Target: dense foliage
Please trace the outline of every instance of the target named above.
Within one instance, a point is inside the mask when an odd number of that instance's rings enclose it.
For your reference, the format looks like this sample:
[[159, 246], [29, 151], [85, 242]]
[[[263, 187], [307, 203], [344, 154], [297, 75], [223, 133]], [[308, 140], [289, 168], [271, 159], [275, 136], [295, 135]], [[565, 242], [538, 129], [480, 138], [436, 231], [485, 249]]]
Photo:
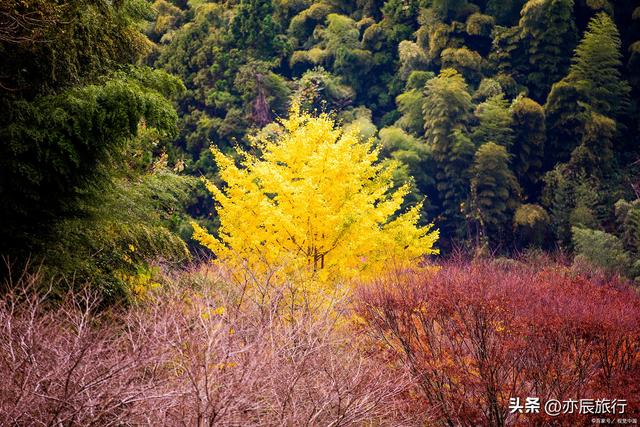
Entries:
[[393, 0], [376, 2], [284, 1], [171, 2], [160, 0], [153, 4], [159, 15], [148, 35], [159, 43], [149, 62], [181, 77], [188, 89], [179, 102], [182, 127], [172, 159], [184, 161], [188, 172], [216, 176], [217, 170], [207, 149], [212, 143], [226, 152], [236, 144], [249, 149], [250, 135], [286, 112], [294, 100], [307, 109], [333, 112], [346, 123], [355, 122], [382, 147], [384, 156], [400, 160], [406, 173], [395, 178], [410, 183], [415, 200], [426, 197], [422, 213], [441, 229], [444, 254], [452, 247], [485, 247], [508, 254], [530, 246], [574, 250], [571, 228], [576, 226], [619, 235], [614, 206], [618, 199], [633, 203], [637, 181], [639, 72], [637, 50], [640, 12], [631, 1], [589, 2], [568, 0], [478, 1]]
[[1, 270], [6, 273], [29, 262], [36, 266], [44, 263], [45, 270], [52, 275], [64, 274], [69, 283], [90, 281], [112, 298], [122, 297], [132, 288], [133, 278], [145, 272], [151, 258], [164, 257], [171, 260], [186, 260], [189, 255], [184, 241], [178, 236], [184, 205], [189, 199], [194, 179], [175, 175], [168, 166], [163, 146], [178, 134], [178, 116], [171, 102], [185, 90], [182, 82], [164, 71], [143, 66], [138, 62], [150, 51], [151, 43], [141, 30], [154, 13], [145, 1], [131, 0], [119, 2], [59, 2], [44, 0], [33, 2], [2, 2], [2, 32], [0, 36], [0, 103], [3, 113], [0, 118], [0, 199], [3, 208], [0, 226], [0, 254], [9, 257]]
[[[513, 261], [501, 266], [497, 261], [472, 264], [449, 263], [436, 273], [420, 274], [404, 272], [381, 279], [360, 291], [359, 311], [374, 339], [379, 342], [412, 373], [434, 425], [490, 425], [495, 426], [533, 424], [583, 425], [590, 417], [576, 413], [554, 418], [544, 414], [520, 414], [509, 410], [509, 399], [515, 397], [538, 396], [544, 400], [552, 398], [564, 401], [581, 396], [628, 395], [630, 408], [637, 408], [640, 389], [640, 318], [637, 310], [640, 300], [636, 292], [613, 282], [604, 283], [578, 275], [559, 265], [539, 260], [528, 265]], [[637, 414], [631, 409], [627, 414]]]
[[420, 204], [400, 212], [410, 187], [406, 185], [392, 190], [395, 164], [378, 163], [378, 151], [371, 148], [371, 141], [361, 140], [358, 127], [344, 130], [336, 126], [332, 118], [326, 115], [315, 117], [300, 113], [295, 105], [288, 118], [254, 141], [263, 155], [259, 157], [240, 151], [242, 168], [236, 166], [234, 159], [213, 148], [213, 154], [225, 185], [224, 190], [210, 182], [206, 184], [215, 199], [220, 220], [219, 240], [194, 223], [196, 239], [213, 251], [219, 261], [229, 266], [239, 264], [253, 273], [274, 273], [282, 269], [289, 272], [308, 272], [306, 276], [325, 284], [347, 279], [381, 273], [391, 259], [402, 265], [418, 264], [423, 256], [437, 252], [433, 247], [439, 232], [430, 231], [431, 225], [418, 227]]
[[[619, 269], [630, 277], [638, 275], [631, 226], [615, 206], [636, 206], [640, 79], [638, 61], [640, 10], [630, 0], [589, 2], [569, 0], [489, 1], [458, 0], [318, 1], [256, 0], [226, 1], [176, 0], [64, 3], [43, 0], [2, 4], [0, 92], [4, 114], [0, 120], [0, 192], [4, 208], [0, 239], [0, 252], [22, 260], [77, 245], [80, 240], [59, 242], [69, 224], [93, 224], [93, 236], [108, 234], [110, 195], [121, 194], [120, 202], [148, 206], [177, 245], [158, 245], [146, 255], [173, 259], [185, 246], [172, 237], [188, 239], [187, 214], [217, 237], [221, 219], [212, 214], [210, 195], [185, 177], [181, 184], [163, 173], [154, 178], [167, 180], [155, 195], [143, 188], [159, 159], [170, 170], [220, 183], [219, 166], [209, 151], [210, 146], [237, 159], [237, 149], [258, 154], [252, 137], [273, 133], [276, 119], [287, 116], [293, 103], [311, 114], [330, 113], [348, 130], [355, 129], [377, 149], [385, 162], [394, 161], [393, 187], [409, 189], [404, 207], [420, 203], [420, 224], [432, 223], [442, 232], [439, 247], [445, 255], [457, 248], [513, 254], [531, 246], [569, 251], [593, 261], [599, 254], [585, 252], [586, 247], [610, 247], [609, 243], [584, 244], [584, 239], [617, 239], [630, 261]], [[140, 229], [118, 243], [120, 266], [127, 264], [127, 245], [141, 247]], [[110, 261], [95, 261], [107, 276], [122, 270]], [[151, 200], [169, 193], [178, 207]], [[79, 268], [73, 261], [54, 270], [68, 272]], [[85, 253], [100, 253], [103, 246], [89, 243]]]

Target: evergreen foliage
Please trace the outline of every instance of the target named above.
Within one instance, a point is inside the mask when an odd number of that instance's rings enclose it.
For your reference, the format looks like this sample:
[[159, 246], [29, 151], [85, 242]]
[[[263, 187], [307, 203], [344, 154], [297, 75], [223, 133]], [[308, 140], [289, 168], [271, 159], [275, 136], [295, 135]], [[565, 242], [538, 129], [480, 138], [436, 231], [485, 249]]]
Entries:
[[[0, 32], [0, 90], [6, 101], [25, 95], [29, 100], [38, 95], [49, 94], [76, 85], [89, 83], [118, 67], [135, 62], [151, 48], [151, 43], [139, 30], [144, 21], [153, 18], [153, 12], [148, 2], [140, 0], [124, 0], [116, 2], [81, 0], [63, 3], [50, 0], [30, 1], [2, 1], [3, 28]], [[7, 105], [2, 103], [2, 110], [8, 110]]]
[[160, 261], [177, 266], [192, 258], [186, 244], [191, 229], [186, 221], [184, 211], [195, 183], [195, 178], [179, 176], [164, 167], [141, 175], [133, 180], [120, 178], [78, 207], [83, 215], [63, 220], [56, 225], [45, 253], [49, 274], [67, 277], [91, 278], [94, 289], [100, 292], [107, 303], [129, 298], [143, 290], [135, 288], [137, 275], [146, 273], [149, 268], [149, 261]]
[[145, 78], [137, 80], [120, 73], [106, 79], [103, 84], [74, 88], [57, 95], [38, 97], [34, 101], [18, 100], [12, 103], [8, 115], [2, 118], [0, 137], [3, 141], [0, 158], [2, 200], [5, 215], [0, 236], [3, 252], [20, 248], [25, 251], [36, 250], [42, 235], [46, 235], [53, 222], [62, 216], [73, 216], [86, 190], [108, 177], [110, 166], [120, 161], [129, 140], [137, 135], [139, 122], [144, 120], [147, 126], [154, 127], [167, 137], [175, 136], [177, 116], [169, 101], [156, 88], [144, 86], [146, 81], [173, 92], [182, 85], [162, 71], [131, 73]]
[[477, 146], [492, 141], [504, 147], [509, 151], [512, 147], [514, 139], [512, 124], [512, 116], [509, 110], [509, 103], [501, 93], [490, 98], [476, 107], [475, 115], [478, 121], [478, 124], [473, 131], [472, 136], [474, 141]]
[[482, 145], [476, 152], [471, 170], [471, 204], [472, 214], [479, 223], [481, 235], [491, 240], [500, 242], [504, 239], [506, 233], [510, 230], [512, 216], [519, 203], [520, 189], [516, 179], [509, 167], [509, 155], [505, 147], [491, 141]]
[[233, 39], [232, 45], [240, 49], [251, 49], [253, 55], [266, 58], [277, 57], [286, 51], [287, 47], [287, 42], [283, 35], [283, 31], [273, 15], [274, 9], [272, 0], [242, 0], [239, 5], [235, 16], [231, 24], [231, 31]]
[[380, 153], [383, 158], [393, 159], [397, 162], [394, 171], [394, 180], [397, 187], [406, 184], [411, 185], [411, 192], [407, 195], [406, 203], [413, 204], [422, 203], [428, 218], [437, 214], [437, 196], [435, 178], [433, 172], [436, 167], [431, 146], [427, 145], [402, 129], [395, 127], [382, 128], [379, 133], [380, 145]]
[[141, 31], [154, 14], [148, 2], [135, 0], [112, 2], [56, 2], [44, 1], [2, 3], [3, 28], [0, 32], [0, 93], [0, 105], [4, 114], [0, 118], [0, 202], [4, 206], [0, 228], [0, 254], [9, 258], [1, 270], [21, 269], [30, 262], [59, 284], [55, 291], [90, 282], [107, 303], [131, 295], [132, 284], [153, 259], [162, 258], [183, 261], [189, 257], [184, 240], [178, 234], [192, 186], [191, 179], [155, 169], [167, 159], [161, 154], [178, 134], [178, 115], [172, 103], [184, 90], [183, 82], [164, 71], [141, 66], [138, 62], [151, 51], [152, 43]]
[[[0, 233], [0, 252], [39, 256], [48, 252], [60, 224], [98, 224], [97, 202], [114, 188], [130, 188], [152, 173], [153, 164], [160, 158], [178, 175], [203, 176], [219, 184], [221, 170], [210, 154], [210, 145], [242, 162], [235, 148], [259, 155], [251, 136], [278, 138], [278, 119], [288, 116], [292, 103], [314, 114], [330, 113], [345, 130], [368, 139], [380, 150], [382, 164], [395, 163], [393, 188], [406, 184], [410, 190], [404, 206], [423, 200], [420, 224], [433, 220], [442, 231], [441, 248], [473, 247], [480, 230], [489, 249], [509, 254], [530, 245], [574, 251], [573, 226], [606, 231], [620, 239], [632, 258], [637, 252], [633, 228], [614, 205], [619, 200], [635, 200], [638, 186], [640, 70], [640, 11], [630, 2], [555, 0], [363, 0], [344, 2], [329, 0], [154, 0], [90, 1], [62, 2], [38, 0], [0, 4], [3, 25], [0, 32], [0, 119], [0, 196], [5, 207]], [[186, 202], [187, 212], [214, 233], [220, 223], [203, 188], [198, 187]], [[163, 220], [161, 228], [175, 235], [182, 226]], [[152, 197], [139, 203], [162, 216]], [[496, 203], [496, 213], [487, 211], [488, 200]], [[119, 269], [104, 267], [104, 278]], [[539, 232], [545, 223], [551, 227], [548, 233]]]
[[629, 274], [631, 270], [631, 261], [629, 253], [624, 249], [621, 240], [613, 235], [602, 231], [576, 227], [572, 228], [573, 237], [573, 241], [576, 248], [576, 261], [585, 261], [609, 274]]
[[425, 138], [427, 143], [432, 146], [433, 155], [437, 165], [436, 179], [438, 191], [442, 202], [443, 214], [442, 225], [450, 233], [455, 227], [456, 222], [460, 220], [463, 210], [461, 205], [464, 201], [468, 193], [468, 177], [466, 172], [473, 158], [474, 146], [468, 135], [467, 124], [470, 118], [472, 106], [471, 97], [462, 76], [454, 70], [446, 69], [437, 77], [428, 81], [425, 89], [424, 114]]
[[[411, 135], [418, 144], [424, 143], [435, 168], [428, 180], [422, 179], [410, 156], [402, 169], [424, 184], [415, 194], [429, 194], [425, 211], [443, 227], [443, 244], [467, 239], [471, 168], [477, 149], [490, 141], [505, 147], [510, 157], [508, 168], [518, 181], [523, 201], [543, 204], [558, 234], [551, 237], [571, 248], [571, 219], [592, 217], [610, 227], [614, 197], [624, 196], [622, 167], [635, 159], [629, 151], [631, 136], [624, 132], [637, 118], [630, 120], [629, 83], [634, 73], [622, 67], [620, 54], [636, 40], [620, 27], [628, 8], [621, 5], [575, 2], [571, 0], [473, 1], [287, 2], [271, 2], [263, 0], [180, 5], [181, 12], [166, 12], [177, 19], [155, 64], [181, 74], [189, 90], [180, 105], [184, 126], [178, 145], [186, 152], [188, 171], [215, 176], [217, 172], [206, 151], [210, 141], [225, 150], [236, 144], [249, 148], [248, 135], [282, 115], [293, 100], [309, 111], [335, 111], [347, 126], [352, 121], [374, 136], [377, 129], [391, 128], [384, 136], [399, 135], [398, 127]], [[245, 19], [257, 34], [265, 24], [283, 48], [239, 49], [223, 30]], [[575, 194], [582, 177], [595, 172], [598, 188], [611, 192], [611, 197], [599, 197], [595, 207], [576, 206]], [[542, 177], [556, 168], [563, 171], [561, 181]], [[551, 202], [544, 194], [554, 194], [567, 202]], [[363, 106], [372, 114], [366, 118], [358, 113]], [[190, 71], [179, 68], [192, 62]], [[559, 187], [547, 183], [563, 181]], [[383, 155], [397, 157], [390, 150]], [[614, 129], [606, 118], [615, 120]]]
[[628, 109], [630, 88], [628, 83], [621, 78], [622, 56], [620, 39], [618, 29], [608, 14], [601, 12], [591, 20], [583, 38], [576, 49], [568, 75], [567, 80], [582, 89], [586, 95], [589, 103], [596, 112], [611, 117], [618, 117]]
[[523, 189], [523, 195], [532, 200], [536, 199], [539, 193], [545, 147], [546, 132], [544, 108], [530, 98], [521, 97], [516, 99], [510, 107], [512, 120], [511, 127], [513, 131], [513, 139], [514, 143], [510, 151], [513, 156], [512, 161], [512, 169]]
[[520, 26], [528, 60], [526, 81], [531, 98], [539, 102], [544, 101], [552, 85], [565, 75], [569, 67], [571, 54], [577, 42], [577, 35], [573, 12], [574, 0], [530, 0], [522, 7]]

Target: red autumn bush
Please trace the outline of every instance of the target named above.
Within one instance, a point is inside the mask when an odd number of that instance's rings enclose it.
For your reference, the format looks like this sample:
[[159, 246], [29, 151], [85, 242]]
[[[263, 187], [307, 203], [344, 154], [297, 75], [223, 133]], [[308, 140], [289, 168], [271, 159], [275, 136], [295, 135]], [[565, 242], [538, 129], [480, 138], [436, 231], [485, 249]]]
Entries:
[[551, 419], [542, 414], [510, 414], [509, 398], [539, 397], [543, 403], [548, 399], [624, 399], [628, 401], [627, 418], [639, 415], [640, 401], [640, 298], [637, 291], [621, 283], [602, 284], [573, 274], [567, 269], [552, 264], [537, 270], [518, 263], [505, 265], [484, 261], [472, 263], [449, 263], [436, 272], [424, 273], [400, 272], [358, 289], [357, 308], [373, 337], [410, 372], [422, 396], [418, 403], [426, 408], [433, 424], [470, 426], [485, 425], [578, 425], [591, 423], [591, 417], [564, 415]]
[[277, 286], [273, 287], [268, 304], [247, 299], [239, 305], [237, 288], [216, 271], [198, 271], [165, 278], [165, 285], [139, 304], [125, 309], [97, 310], [99, 301], [88, 292], [67, 295], [64, 301], [53, 303], [33, 291], [39, 285], [37, 277], [26, 277], [17, 283], [7, 284], [12, 290], [0, 299], [0, 425], [172, 425], [269, 425], [397, 425], [403, 414], [396, 402], [408, 383], [401, 374], [380, 368], [378, 361], [359, 352], [359, 337], [336, 325], [334, 311], [320, 307], [305, 307], [294, 318], [283, 315], [282, 310], [287, 304]]

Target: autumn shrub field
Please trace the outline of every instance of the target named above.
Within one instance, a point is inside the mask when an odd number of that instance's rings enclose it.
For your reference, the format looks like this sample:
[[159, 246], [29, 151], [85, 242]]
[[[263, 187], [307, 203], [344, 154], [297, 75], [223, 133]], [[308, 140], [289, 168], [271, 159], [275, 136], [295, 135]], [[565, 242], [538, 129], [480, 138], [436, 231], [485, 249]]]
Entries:
[[564, 414], [556, 419], [538, 414], [511, 414], [508, 407], [511, 397], [539, 397], [541, 401], [592, 398], [627, 399], [633, 415], [638, 416], [640, 407], [640, 299], [637, 291], [613, 280], [603, 281], [578, 275], [559, 265], [533, 265], [484, 261], [464, 264], [454, 263], [444, 264], [438, 271], [425, 273], [403, 272], [388, 276], [360, 289], [356, 304], [368, 330], [376, 340], [384, 343], [391, 359], [408, 369], [430, 419], [445, 425], [578, 425], [591, 423], [589, 416]]
[[100, 307], [100, 300], [88, 290], [75, 291], [55, 300], [41, 293], [46, 284], [36, 275], [24, 275], [4, 284], [10, 288], [0, 302], [0, 425], [409, 425], [588, 425], [588, 416], [566, 415], [554, 420], [533, 414], [509, 414], [508, 401], [513, 396], [537, 396], [543, 399], [617, 398], [628, 400], [627, 414], [640, 415], [640, 297], [636, 290], [614, 279], [600, 280], [544, 260], [544, 265], [488, 261], [458, 262], [412, 271], [396, 271], [369, 283], [358, 284], [348, 297], [327, 296], [321, 303], [298, 294], [294, 283], [272, 284], [266, 288], [241, 275], [208, 264], [177, 273], [157, 271], [155, 285], [128, 307]]
[[18, 279], [0, 304], [0, 374], [2, 381], [0, 396], [0, 425], [280, 425], [350, 425], [371, 422], [386, 424], [401, 417], [399, 395], [407, 389], [408, 378], [398, 371], [382, 369], [375, 358], [359, 351], [360, 339], [338, 325], [337, 300], [330, 306], [296, 306], [293, 310], [282, 297], [285, 286], [271, 289], [268, 304], [243, 294], [241, 286], [221, 286], [226, 278], [219, 272], [206, 267], [174, 277], [165, 276], [161, 288], [127, 309], [96, 310], [99, 302], [89, 291], [70, 294], [55, 304], [33, 292], [39, 278], [31, 276]]

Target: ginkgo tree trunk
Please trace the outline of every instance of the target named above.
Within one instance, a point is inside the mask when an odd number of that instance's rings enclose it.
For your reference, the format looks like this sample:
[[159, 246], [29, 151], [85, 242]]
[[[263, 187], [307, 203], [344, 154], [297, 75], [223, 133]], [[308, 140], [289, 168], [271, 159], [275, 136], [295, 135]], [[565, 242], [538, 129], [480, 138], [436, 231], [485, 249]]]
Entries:
[[385, 266], [419, 262], [426, 255], [438, 253], [433, 246], [439, 235], [432, 225], [420, 226], [421, 205], [402, 209], [408, 186], [393, 189], [392, 175], [397, 164], [380, 161], [373, 140], [362, 140], [357, 129], [343, 130], [328, 113], [315, 116], [303, 112], [294, 104], [289, 118], [278, 121], [276, 132], [263, 132], [252, 139], [259, 156], [238, 149], [239, 162], [215, 148], [211, 148], [225, 186], [217, 186], [209, 181], [204, 181], [213, 196], [220, 221], [218, 236], [214, 237], [196, 223], [194, 237], [216, 255], [218, 262], [230, 266], [242, 266], [258, 273], [272, 272], [301, 273], [317, 282], [327, 283], [369, 276], [381, 271]]

